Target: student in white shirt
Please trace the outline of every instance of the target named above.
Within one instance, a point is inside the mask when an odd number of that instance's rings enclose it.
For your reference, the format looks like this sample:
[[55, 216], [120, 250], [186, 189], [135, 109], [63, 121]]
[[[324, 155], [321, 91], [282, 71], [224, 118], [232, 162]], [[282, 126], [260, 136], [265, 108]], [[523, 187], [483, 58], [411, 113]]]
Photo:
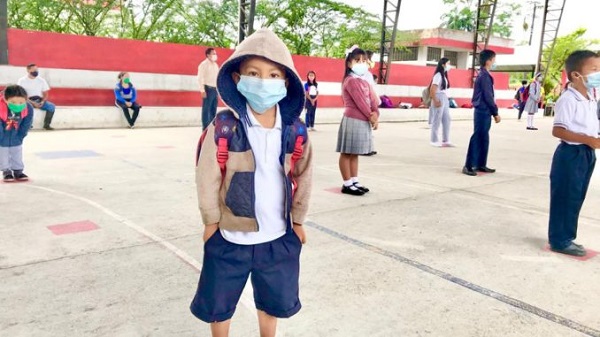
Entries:
[[[449, 109], [449, 100], [447, 94], [447, 89], [451, 86], [447, 75], [451, 65], [448, 58], [441, 58], [436, 68], [430, 87], [430, 95], [431, 99], [430, 114], [432, 117], [430, 142], [434, 147], [451, 147], [453, 146], [449, 139], [449, 135], [451, 120]], [[439, 131], [440, 123], [442, 126], [442, 143], [439, 142]]]
[[576, 256], [585, 256], [587, 253], [583, 246], [574, 242], [577, 236], [578, 219], [596, 162], [595, 149], [600, 148], [600, 140], [598, 136], [597, 103], [592, 91], [600, 87], [600, 55], [591, 51], [581, 50], [572, 53], [565, 62], [566, 72], [571, 85], [560, 97], [555, 106], [555, 116], [552, 134], [561, 140], [553, 156], [550, 178], [551, 192], [550, 201], [549, 229], [548, 234], [551, 251]]
[[24, 88], [27, 93], [29, 102], [35, 108], [45, 111], [46, 113], [44, 120], [44, 124], [43, 128], [46, 130], [55, 130], [50, 126], [55, 112], [55, 105], [48, 101], [49, 93], [50, 88], [46, 80], [40, 77], [37, 65], [32, 63], [32, 64], [27, 65], [27, 69], [28, 75], [23, 77], [18, 80], [17, 84]]
[[307, 128], [312, 131], [316, 131], [314, 127], [316, 114], [318, 95], [318, 83], [316, 77], [316, 73], [313, 71], [309, 71], [307, 75], [307, 82], [304, 84], [306, 101], [305, 106], [306, 110], [306, 114], [305, 123]]

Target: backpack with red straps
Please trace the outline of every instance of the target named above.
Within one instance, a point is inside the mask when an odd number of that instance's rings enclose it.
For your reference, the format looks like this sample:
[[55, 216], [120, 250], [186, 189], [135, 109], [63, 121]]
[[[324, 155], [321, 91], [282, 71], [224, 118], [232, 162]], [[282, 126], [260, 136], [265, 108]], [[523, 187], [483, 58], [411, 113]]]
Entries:
[[528, 85], [527, 85], [525, 89], [523, 91], [523, 102], [527, 102], [530, 94], [530, 88], [531, 84], [530, 84]]
[[[222, 179], [225, 179], [226, 168], [226, 164], [229, 157], [229, 148], [233, 137], [236, 133], [239, 124], [239, 120], [231, 110], [224, 110], [217, 114], [214, 121], [215, 129], [214, 139], [217, 149], [216, 158], [221, 171]], [[307, 131], [305, 125], [298, 119], [294, 124], [290, 126], [291, 130], [289, 140], [285, 147], [287, 153], [291, 153], [290, 173], [294, 172], [296, 162], [302, 157], [304, 148], [303, 147], [307, 139]], [[205, 140], [208, 129], [205, 129], [202, 133], [198, 143], [196, 154], [196, 167], [198, 164], [199, 158], [201, 151], [202, 145]], [[292, 179], [293, 189], [292, 196], [297, 188], [296, 182]]]

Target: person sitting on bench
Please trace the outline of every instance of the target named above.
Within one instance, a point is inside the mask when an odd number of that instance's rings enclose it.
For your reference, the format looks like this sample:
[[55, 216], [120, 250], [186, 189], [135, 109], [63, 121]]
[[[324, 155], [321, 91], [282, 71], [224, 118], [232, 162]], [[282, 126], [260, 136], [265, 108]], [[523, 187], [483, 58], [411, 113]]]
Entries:
[[[137, 103], [137, 93], [135, 88], [131, 82], [129, 73], [125, 72], [121, 72], [118, 76], [119, 81], [114, 89], [115, 96], [116, 100], [115, 103], [118, 107], [122, 109], [126, 119], [129, 125], [129, 128], [133, 129], [139, 114], [139, 112], [142, 106]], [[130, 115], [129, 109], [133, 110], [133, 115]]]
[[46, 112], [43, 127], [46, 130], [54, 130], [50, 125], [52, 121], [56, 108], [54, 104], [48, 101], [49, 92], [50, 88], [46, 80], [39, 76], [39, 72], [36, 64], [31, 63], [26, 67], [28, 75], [23, 77], [18, 80], [17, 84], [25, 89], [28, 97], [28, 101], [33, 107]]

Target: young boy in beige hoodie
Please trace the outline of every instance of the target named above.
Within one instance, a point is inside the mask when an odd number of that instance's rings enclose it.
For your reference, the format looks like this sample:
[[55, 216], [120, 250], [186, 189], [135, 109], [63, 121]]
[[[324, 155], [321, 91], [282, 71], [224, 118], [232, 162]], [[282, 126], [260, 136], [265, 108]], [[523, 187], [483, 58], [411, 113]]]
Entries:
[[[228, 336], [230, 322], [247, 280], [251, 278], [261, 337], [275, 336], [277, 319], [291, 317], [300, 310], [299, 291], [299, 256], [306, 236], [302, 226], [308, 209], [312, 175], [311, 148], [305, 126], [298, 120], [304, 106], [304, 87], [294, 68], [291, 55], [284, 43], [273, 32], [262, 28], [242, 42], [218, 73], [217, 88], [221, 97], [230, 109], [219, 113], [208, 129], [200, 152], [196, 175], [199, 204], [205, 229], [204, 234], [204, 259], [197, 292], [190, 309], [197, 318], [211, 324], [212, 337]], [[228, 158], [224, 167], [219, 165], [217, 158], [219, 138], [228, 133]], [[222, 123], [233, 118], [235, 123]]]

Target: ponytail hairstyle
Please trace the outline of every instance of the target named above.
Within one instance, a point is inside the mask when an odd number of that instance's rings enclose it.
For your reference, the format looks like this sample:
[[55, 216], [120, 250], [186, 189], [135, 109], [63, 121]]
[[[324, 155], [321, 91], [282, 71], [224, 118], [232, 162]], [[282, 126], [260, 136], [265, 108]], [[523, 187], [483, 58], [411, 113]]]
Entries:
[[119, 73], [118, 76], [118, 80], [121, 81], [122, 81], [123, 78], [125, 74], [126, 74], [128, 73], [123, 71]]
[[448, 63], [449, 59], [444, 57], [440, 59], [436, 67], [434, 74], [440, 73], [442, 80], [440, 88], [440, 90], [444, 90], [450, 87], [450, 85], [449, 80], [447, 76], [447, 72], [444, 66]]
[[367, 55], [365, 51], [355, 46], [353, 46], [348, 52], [345, 61], [345, 70], [343, 80], [345, 80], [352, 72], [352, 70], [348, 65], [352, 60], [359, 61], [362, 59], [367, 61]]

